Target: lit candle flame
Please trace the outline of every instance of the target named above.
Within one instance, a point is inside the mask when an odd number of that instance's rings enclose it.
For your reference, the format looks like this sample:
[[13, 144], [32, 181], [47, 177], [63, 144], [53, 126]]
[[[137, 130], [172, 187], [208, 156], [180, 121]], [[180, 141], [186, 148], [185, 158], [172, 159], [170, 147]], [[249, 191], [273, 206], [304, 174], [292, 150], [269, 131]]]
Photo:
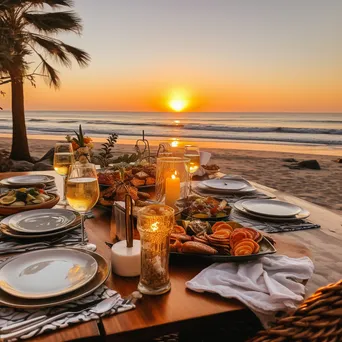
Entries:
[[179, 143], [179, 141], [175, 140], [171, 142], [171, 147], [178, 147]]
[[152, 224], [151, 227], [152, 231], [157, 231], [158, 229], [159, 222], [156, 222]]
[[177, 175], [177, 171], [175, 171], [174, 174], [171, 175], [172, 180], [173, 179], [176, 179]]

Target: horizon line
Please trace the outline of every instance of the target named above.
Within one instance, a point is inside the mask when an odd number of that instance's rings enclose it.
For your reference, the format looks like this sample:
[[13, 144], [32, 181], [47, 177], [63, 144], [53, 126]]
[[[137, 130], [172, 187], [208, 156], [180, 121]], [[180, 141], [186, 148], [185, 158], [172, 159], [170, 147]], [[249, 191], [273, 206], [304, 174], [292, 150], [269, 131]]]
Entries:
[[[184, 111], [180, 112], [166, 111], [143, 111], [121, 110], [71, 110], [73, 109], [65, 110], [48, 110], [42, 109], [44, 110], [38, 109], [40, 110], [31, 109], [33, 110], [25, 110], [25, 112], [78, 112], [82, 113], [87, 112], [112, 113], [156, 113], [179, 114], [203, 113], [219, 113], [242, 114], [272, 114], [270, 113], [277, 114], [315, 114], [341, 114], [342, 116], [342, 112], [333, 112], [321, 111], [317, 112], [305, 111], [255, 111], [257, 112], [251, 111]], [[12, 112], [12, 110], [1, 110], [0, 112]]]

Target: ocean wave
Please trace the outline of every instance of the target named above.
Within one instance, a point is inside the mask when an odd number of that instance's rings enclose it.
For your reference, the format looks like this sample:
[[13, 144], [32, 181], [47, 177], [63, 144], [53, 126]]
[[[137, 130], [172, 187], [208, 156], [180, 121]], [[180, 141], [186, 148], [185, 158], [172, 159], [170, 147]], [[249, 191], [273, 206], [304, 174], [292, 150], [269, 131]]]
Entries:
[[30, 122], [45, 122], [50, 120], [42, 119], [32, 118], [27, 120]]
[[159, 127], [185, 127], [185, 125], [181, 124], [173, 123], [153, 122], [127, 122], [117, 121], [93, 120], [89, 120], [85, 122], [88, 124], [99, 124], [123, 126], [140, 126]]
[[190, 130], [218, 131], [235, 132], [269, 132], [290, 133], [313, 134], [329, 134], [342, 135], [342, 129], [317, 128], [304, 128], [282, 127], [256, 127], [238, 126], [204, 125], [192, 124], [184, 125], [184, 128]]
[[121, 126], [129, 126], [136, 127], [134, 126], [149, 127], [156, 127], [177, 128], [187, 130], [217, 131], [236, 132], [270, 132], [289, 133], [312, 134], [325, 134], [342, 135], [342, 129], [325, 128], [287, 127], [281, 127], [283, 126], [275, 127], [268, 126], [260, 127], [241, 126], [219, 125], [193, 124], [170, 123], [158, 122], [130, 122], [98, 120], [61, 120], [56, 123], [74, 123], [78, 122], [87, 124], [92, 125], [106, 125], [107, 128], [108, 125]]
[[[342, 140], [330, 140], [317, 137], [301, 135], [296, 137], [292, 137], [287, 135], [267, 136], [263, 136], [251, 134], [241, 135], [217, 135], [201, 133], [197, 134], [188, 132], [184, 132], [177, 137], [183, 139], [199, 139], [197, 140], [206, 139], [227, 141], [231, 140], [238, 141], [276, 142], [310, 144], [331, 145], [342, 145]], [[70, 131], [66, 129], [60, 129], [57, 131], [49, 129], [39, 130], [40, 131], [29, 130], [29, 134], [40, 134], [44, 132], [45, 134], [66, 133], [70, 133]], [[166, 131], [162, 132], [145, 132], [147, 137], [174, 138], [174, 134], [170, 134]], [[93, 136], [106, 137], [109, 131], [107, 130], [87, 130], [87, 135]], [[131, 132], [123, 131], [121, 132], [117, 132], [119, 136], [134, 137], [138, 136], [140, 132]]]

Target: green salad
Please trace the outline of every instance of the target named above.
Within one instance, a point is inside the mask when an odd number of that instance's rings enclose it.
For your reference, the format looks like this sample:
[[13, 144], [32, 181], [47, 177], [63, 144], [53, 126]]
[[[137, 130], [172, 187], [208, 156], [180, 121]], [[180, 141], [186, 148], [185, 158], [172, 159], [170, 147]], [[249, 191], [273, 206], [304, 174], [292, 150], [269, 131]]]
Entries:
[[11, 190], [4, 195], [0, 199], [0, 204], [7, 206], [16, 207], [30, 205], [35, 205], [43, 203], [51, 199], [51, 196], [46, 193], [43, 189], [29, 188], [21, 188], [19, 189]]

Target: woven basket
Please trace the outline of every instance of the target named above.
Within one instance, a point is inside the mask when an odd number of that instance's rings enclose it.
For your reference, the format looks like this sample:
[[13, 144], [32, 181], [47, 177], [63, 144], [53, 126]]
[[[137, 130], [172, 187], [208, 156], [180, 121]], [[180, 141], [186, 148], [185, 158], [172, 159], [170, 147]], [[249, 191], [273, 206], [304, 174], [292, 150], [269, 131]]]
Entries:
[[308, 342], [335, 342], [342, 341], [342, 279], [338, 282], [318, 289], [315, 293], [302, 303], [300, 307], [290, 316], [279, 319], [274, 327], [270, 329], [261, 331], [253, 338], [248, 342], [284, 342], [293, 341]]

